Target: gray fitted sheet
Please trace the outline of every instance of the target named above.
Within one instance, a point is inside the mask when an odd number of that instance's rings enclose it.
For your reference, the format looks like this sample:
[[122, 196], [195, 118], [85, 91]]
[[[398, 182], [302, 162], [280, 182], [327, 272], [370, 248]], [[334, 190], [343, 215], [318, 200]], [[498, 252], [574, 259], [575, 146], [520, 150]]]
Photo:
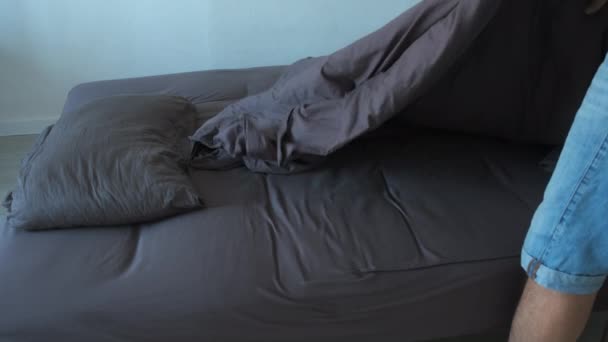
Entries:
[[[0, 228], [0, 341], [370, 341], [411, 341], [499, 329], [508, 326], [524, 276], [518, 265], [518, 255], [531, 217], [550, 176], [538, 165], [548, 152], [547, 147], [511, 144], [497, 140], [388, 125], [387, 129], [339, 151], [316, 170], [289, 176], [254, 174], [242, 168], [224, 172], [192, 171], [192, 178], [208, 208], [151, 224], [116, 227], [61, 230], [31, 233]], [[84, 84], [71, 91], [65, 110], [106, 95], [153, 93], [180, 95], [195, 101], [203, 121], [234, 100], [270, 87], [282, 67], [232, 71], [216, 71]]]

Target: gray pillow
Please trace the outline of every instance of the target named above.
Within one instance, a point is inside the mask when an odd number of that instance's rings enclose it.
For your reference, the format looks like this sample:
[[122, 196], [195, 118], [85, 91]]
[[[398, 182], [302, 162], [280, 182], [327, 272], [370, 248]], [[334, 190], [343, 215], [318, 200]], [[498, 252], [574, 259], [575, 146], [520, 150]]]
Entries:
[[94, 101], [75, 111], [64, 113], [54, 126], [48, 128], [41, 134], [30, 153], [22, 162], [19, 179], [15, 190], [7, 196], [4, 205], [9, 211], [7, 219], [9, 227], [32, 230], [70, 227], [118, 225], [154, 220], [200, 207], [202, 203], [187, 174], [188, 153], [190, 146], [187, 136], [196, 129], [196, 109], [188, 100], [179, 97], [165, 96], [115, 96]]

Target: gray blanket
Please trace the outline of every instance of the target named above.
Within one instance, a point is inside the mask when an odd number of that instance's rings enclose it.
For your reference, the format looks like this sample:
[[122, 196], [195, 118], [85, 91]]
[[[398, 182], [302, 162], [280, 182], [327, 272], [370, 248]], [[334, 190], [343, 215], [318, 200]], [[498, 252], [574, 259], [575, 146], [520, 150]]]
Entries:
[[[407, 123], [547, 144], [558, 144], [563, 140], [593, 72], [603, 57], [602, 41], [607, 22], [605, 12], [592, 18], [584, 13], [585, 1], [575, 0], [426, 0], [406, 12], [381, 29], [331, 55], [301, 60], [290, 67], [270, 90], [235, 103], [204, 124], [192, 137], [195, 142], [194, 165], [206, 169], [224, 168], [243, 163], [254, 172], [291, 173], [306, 169], [357, 138], [396, 118]], [[560, 69], [574, 69], [576, 76], [560, 73]]]

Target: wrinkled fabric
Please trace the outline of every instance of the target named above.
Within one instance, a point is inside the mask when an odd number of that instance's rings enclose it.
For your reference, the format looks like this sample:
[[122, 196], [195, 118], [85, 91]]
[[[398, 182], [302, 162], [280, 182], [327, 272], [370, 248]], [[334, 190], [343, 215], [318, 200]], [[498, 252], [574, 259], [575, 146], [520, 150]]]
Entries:
[[392, 119], [392, 125], [415, 125], [503, 138], [515, 141], [558, 145], [563, 143], [587, 88], [605, 53], [608, 43], [608, 10], [604, 8], [592, 16], [585, 14], [586, 2], [578, 0], [514, 0], [510, 1], [442, 0], [427, 0], [403, 14], [380, 30], [329, 56], [301, 60], [288, 68], [276, 84], [268, 91], [237, 102], [203, 125], [191, 138], [195, 141], [194, 166], [206, 169], [221, 169], [243, 164], [255, 172], [293, 173], [315, 166], [328, 155]]
[[414, 101], [438, 79], [470, 45], [493, 17], [502, 1], [470, 0], [428, 0], [409, 10], [378, 31], [329, 56], [301, 60], [290, 67], [270, 90], [234, 104], [204, 124], [191, 138], [198, 144], [195, 148], [196, 166], [203, 168], [223, 168], [243, 162], [249, 169], [260, 172], [289, 173], [306, 169], [324, 156], [329, 155], [363, 134], [377, 128]]
[[202, 204], [199, 195], [193, 186], [186, 170], [189, 145], [186, 134], [196, 126], [196, 110], [192, 103], [181, 97], [171, 96], [132, 96], [107, 97], [90, 102], [75, 110], [63, 113], [55, 125], [46, 129], [38, 138], [31, 151], [23, 160], [15, 189], [8, 195], [4, 205], [8, 209], [7, 226], [16, 229], [36, 230], [130, 224], [157, 220], [200, 208]]

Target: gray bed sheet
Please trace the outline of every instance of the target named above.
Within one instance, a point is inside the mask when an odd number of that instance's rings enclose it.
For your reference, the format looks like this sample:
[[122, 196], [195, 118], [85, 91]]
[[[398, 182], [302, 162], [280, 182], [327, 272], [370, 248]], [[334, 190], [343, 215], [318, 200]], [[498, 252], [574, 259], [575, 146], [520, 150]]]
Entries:
[[[508, 326], [523, 280], [518, 257], [528, 225], [550, 175], [538, 165], [548, 152], [548, 147], [507, 143], [499, 140], [435, 131], [392, 127], [339, 151], [317, 169], [291, 176], [255, 174], [243, 169], [220, 172], [194, 170], [191, 175], [207, 207], [199, 211], [149, 224], [115, 227], [26, 232], [0, 227], [0, 341], [371, 341], [413, 341], [502, 329]], [[65, 106], [67, 111], [96, 98], [114, 94], [170, 94], [188, 97], [197, 105], [202, 122], [236, 99], [264, 90], [273, 83], [283, 67], [229, 71], [216, 71], [92, 83], [75, 87]]]

